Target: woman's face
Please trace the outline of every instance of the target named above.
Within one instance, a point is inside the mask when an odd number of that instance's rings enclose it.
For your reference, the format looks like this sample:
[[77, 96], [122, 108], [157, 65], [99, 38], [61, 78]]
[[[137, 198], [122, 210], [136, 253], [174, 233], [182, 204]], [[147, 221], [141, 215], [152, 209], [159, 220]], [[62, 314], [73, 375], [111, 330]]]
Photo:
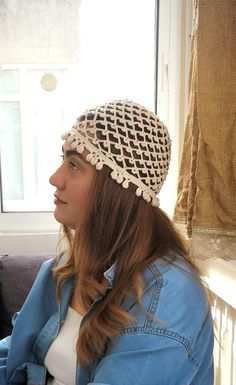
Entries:
[[89, 195], [95, 175], [97, 169], [85, 160], [85, 154], [87, 153], [80, 154], [73, 150], [71, 148], [69, 144], [65, 142], [63, 146], [63, 162], [56, 172], [50, 177], [49, 181], [56, 189], [54, 202], [56, 206], [54, 212], [54, 216], [57, 221], [73, 229], [79, 228], [78, 227], [85, 216], [88, 206]]

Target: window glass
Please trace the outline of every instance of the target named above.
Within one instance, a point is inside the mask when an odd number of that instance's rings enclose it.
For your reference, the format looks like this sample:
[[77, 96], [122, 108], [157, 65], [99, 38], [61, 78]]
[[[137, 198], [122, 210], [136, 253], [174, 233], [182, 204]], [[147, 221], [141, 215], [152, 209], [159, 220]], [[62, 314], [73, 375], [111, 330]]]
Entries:
[[0, 102], [0, 133], [1, 153], [1, 173], [3, 192], [3, 196], [7, 196], [9, 200], [18, 200], [23, 199], [23, 176], [21, 144], [20, 108], [19, 102]]
[[19, 71], [17, 70], [0, 70], [0, 94], [3, 93], [3, 94], [14, 93], [18, 93], [19, 91]]
[[0, 2], [0, 34], [6, 38], [0, 41], [1, 62], [0, 69], [0, 123], [1, 181], [2, 212], [41, 211], [53, 211], [53, 189], [48, 182], [49, 177], [59, 165], [62, 145], [60, 134], [70, 128], [78, 115], [86, 108], [117, 98], [130, 98], [154, 110], [155, 101], [156, 51], [156, 24], [155, 15], [157, 0], [77, 0], [73, 2], [43, 1], [39, 0], [29, 1], [23, 0], [19, 2]]

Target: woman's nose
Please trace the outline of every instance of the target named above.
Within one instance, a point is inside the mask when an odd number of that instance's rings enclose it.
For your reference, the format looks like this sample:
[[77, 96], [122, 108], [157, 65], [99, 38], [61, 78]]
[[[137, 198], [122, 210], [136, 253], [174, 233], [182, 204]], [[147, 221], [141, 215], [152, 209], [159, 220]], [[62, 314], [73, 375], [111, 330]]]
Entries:
[[49, 183], [54, 186], [58, 189], [60, 190], [64, 189], [65, 183], [63, 176], [62, 167], [61, 165], [56, 171], [56, 172], [51, 175], [49, 179]]

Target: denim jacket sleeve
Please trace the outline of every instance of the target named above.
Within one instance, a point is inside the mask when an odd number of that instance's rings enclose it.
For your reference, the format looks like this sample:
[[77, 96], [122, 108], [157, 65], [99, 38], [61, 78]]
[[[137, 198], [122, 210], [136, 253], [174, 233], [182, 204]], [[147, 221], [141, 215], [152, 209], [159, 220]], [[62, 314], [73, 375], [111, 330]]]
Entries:
[[[51, 313], [51, 309], [56, 306], [54, 298], [54, 283], [51, 277], [51, 269], [54, 262], [53, 260], [47, 260], [42, 266], [31, 290], [20, 312], [15, 314], [12, 321], [13, 325], [13, 334], [0, 341], [0, 384], [3, 385], [14, 384], [21, 385], [25, 384], [26, 369], [28, 363], [34, 363], [32, 352], [31, 354], [33, 344], [43, 326]], [[37, 311], [42, 308], [41, 312]]]
[[[11, 336], [8, 336], [1, 340], [0, 341], [0, 383], [1, 385], [5, 385], [7, 384], [6, 379], [6, 364], [9, 351], [11, 344]], [[13, 328], [16, 321], [17, 317], [19, 313], [15, 313], [12, 319], [12, 322]]]
[[0, 341], [0, 384], [2, 385], [6, 385], [6, 362], [9, 349], [10, 345], [11, 337], [9, 336]]
[[[130, 311], [136, 318], [135, 324], [124, 330], [122, 334], [110, 341], [106, 354], [95, 367], [92, 375], [86, 385], [191, 385], [213, 385], [213, 341], [214, 337], [210, 310], [204, 292], [191, 275], [171, 266], [160, 273], [155, 265], [146, 273], [147, 286], [143, 301], [144, 311], [140, 311], [139, 307], [135, 305], [131, 307]], [[155, 279], [150, 278], [151, 273]]]

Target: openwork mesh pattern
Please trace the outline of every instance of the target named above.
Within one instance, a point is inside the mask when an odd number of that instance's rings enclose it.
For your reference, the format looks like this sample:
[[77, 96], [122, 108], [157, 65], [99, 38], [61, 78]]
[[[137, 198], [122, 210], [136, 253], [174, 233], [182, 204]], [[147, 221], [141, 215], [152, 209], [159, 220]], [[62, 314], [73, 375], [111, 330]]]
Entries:
[[76, 123], [71, 130], [64, 134], [62, 138], [71, 144], [69, 145], [79, 153], [83, 153], [86, 148], [89, 152], [85, 159], [100, 170], [106, 165], [111, 169], [111, 177], [124, 187], [128, 189], [130, 182], [137, 186], [136, 195], [141, 196], [148, 202], [155, 206], [159, 204], [156, 194], [159, 192], [167, 174], [170, 158], [170, 139], [167, 129], [155, 114], [138, 104], [127, 100], [118, 100], [87, 110], [78, 118]]

